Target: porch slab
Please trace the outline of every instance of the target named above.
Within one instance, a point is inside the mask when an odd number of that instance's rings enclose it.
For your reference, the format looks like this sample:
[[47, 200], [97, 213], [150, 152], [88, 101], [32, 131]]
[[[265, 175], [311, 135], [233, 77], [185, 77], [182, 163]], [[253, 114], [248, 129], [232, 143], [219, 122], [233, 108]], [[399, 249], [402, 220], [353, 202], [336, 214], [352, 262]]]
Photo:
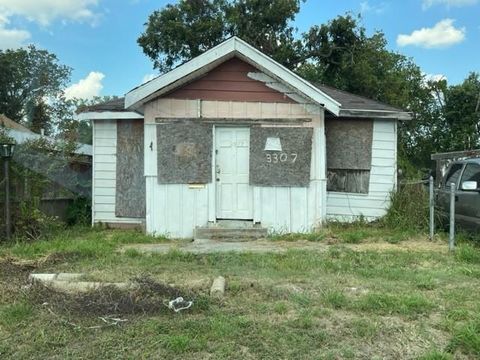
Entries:
[[228, 242], [237, 242], [257, 240], [267, 237], [268, 233], [268, 229], [264, 228], [259, 224], [254, 224], [253, 221], [233, 220], [220, 220], [215, 223], [209, 223], [204, 227], [199, 227], [195, 229], [194, 239], [203, 239], [218, 240]]

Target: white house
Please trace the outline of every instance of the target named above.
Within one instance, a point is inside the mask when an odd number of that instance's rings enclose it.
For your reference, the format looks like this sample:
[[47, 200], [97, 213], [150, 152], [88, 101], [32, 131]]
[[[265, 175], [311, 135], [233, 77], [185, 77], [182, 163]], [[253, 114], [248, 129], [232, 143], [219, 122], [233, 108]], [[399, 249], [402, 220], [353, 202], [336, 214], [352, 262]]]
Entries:
[[305, 232], [321, 225], [326, 219], [350, 220], [361, 215], [372, 220], [384, 215], [389, 205], [390, 194], [396, 187], [397, 153], [397, 121], [410, 119], [410, 115], [402, 110], [328, 87], [309, 83], [240, 39], [233, 37], [190, 61], [128, 92], [125, 98], [90, 107], [79, 117], [93, 121], [93, 222], [115, 226], [142, 225], [149, 234], [165, 234], [174, 238], [192, 238], [196, 230], [207, 227], [222, 227], [222, 220], [242, 220], [249, 225], [279, 232]]

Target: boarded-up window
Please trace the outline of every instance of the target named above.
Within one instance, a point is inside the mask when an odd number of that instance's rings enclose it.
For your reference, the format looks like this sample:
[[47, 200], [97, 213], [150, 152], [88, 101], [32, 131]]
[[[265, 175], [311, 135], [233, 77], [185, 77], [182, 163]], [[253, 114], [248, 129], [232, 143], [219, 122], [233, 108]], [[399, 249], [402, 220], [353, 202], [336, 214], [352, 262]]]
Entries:
[[275, 127], [252, 127], [250, 135], [250, 184], [260, 186], [293, 186], [304, 187], [309, 186], [310, 180], [310, 176], [313, 129], [309, 128]]
[[357, 119], [326, 119], [326, 126], [327, 156], [327, 191], [358, 193], [368, 193], [369, 187], [370, 174], [372, 154], [373, 124], [373, 120]]
[[212, 125], [200, 123], [193, 121], [186, 122], [180, 122], [162, 123], [157, 126], [157, 144], [158, 182], [161, 184], [203, 184], [212, 182]]
[[117, 150], [116, 173], [116, 193], [115, 212], [117, 217], [145, 218], [145, 193], [146, 189], [144, 173], [144, 129], [143, 120], [119, 120], [117, 123]]

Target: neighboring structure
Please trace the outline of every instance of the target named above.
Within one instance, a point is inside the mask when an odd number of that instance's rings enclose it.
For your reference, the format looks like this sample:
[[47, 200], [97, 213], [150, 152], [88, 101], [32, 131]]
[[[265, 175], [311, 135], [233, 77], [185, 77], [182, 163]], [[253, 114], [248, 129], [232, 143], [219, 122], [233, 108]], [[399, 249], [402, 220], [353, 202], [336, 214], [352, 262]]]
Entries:
[[[52, 163], [59, 160], [63, 163], [62, 154], [58, 156], [51, 152], [48, 156], [42, 153], [33, 152], [29, 153], [21, 152], [19, 148], [14, 152], [13, 161], [24, 167], [48, 178], [51, 182], [49, 194], [41, 201], [53, 201], [58, 202], [59, 198], [53, 193], [58, 192], [64, 193], [67, 190], [76, 195], [91, 197], [91, 190], [88, 184], [92, 176], [92, 145], [77, 143], [76, 148], [71, 155], [75, 155], [69, 163], [69, 166], [60, 168], [56, 171], [51, 167]], [[58, 143], [54, 138], [35, 133], [26, 127], [14, 121], [0, 113], [0, 129], [5, 129], [6, 135], [14, 140], [17, 145], [41, 139], [46, 139], [57, 147]], [[18, 183], [16, 193], [22, 193], [28, 198], [29, 194], [28, 187], [29, 185], [26, 180]], [[71, 198], [61, 197], [66, 202]]]
[[94, 165], [93, 172], [93, 221], [119, 225], [144, 225], [149, 234], [164, 234], [177, 238], [192, 238], [195, 229], [217, 223], [221, 219], [247, 220], [276, 232], [305, 232], [319, 226], [328, 219], [351, 220], [359, 216], [374, 219], [384, 215], [389, 204], [390, 192], [396, 188], [397, 156], [397, 120], [410, 120], [410, 115], [402, 110], [328, 87], [309, 83], [240, 39], [234, 37], [175, 69], [130, 91], [126, 97], [88, 108], [79, 118], [93, 120]]
[[[0, 114], [0, 128], [5, 128], [8, 133], [8, 136], [14, 139], [17, 144], [21, 144], [27, 141], [37, 140], [43, 138], [47, 138], [50, 142], [55, 142], [55, 139], [47, 137], [44, 135], [39, 134], [32, 131], [26, 127], [14, 121], [2, 114]], [[90, 157], [92, 156], [92, 145], [78, 143], [75, 151], [75, 155]]]

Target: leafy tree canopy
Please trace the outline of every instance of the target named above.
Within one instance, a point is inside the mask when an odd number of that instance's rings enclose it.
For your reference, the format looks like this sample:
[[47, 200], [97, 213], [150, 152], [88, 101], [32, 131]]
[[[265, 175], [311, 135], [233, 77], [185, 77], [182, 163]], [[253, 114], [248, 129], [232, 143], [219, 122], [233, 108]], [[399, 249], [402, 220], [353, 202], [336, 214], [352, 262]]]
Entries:
[[221, 42], [227, 38], [236, 35], [255, 46], [281, 63], [291, 68], [297, 64], [301, 58], [301, 42], [294, 37], [296, 30], [290, 24], [300, 9], [300, 3], [305, 0], [273, 0], [269, 1], [259, 0], [180, 0], [176, 5], [169, 4], [165, 8], [153, 12], [148, 19], [144, 33], [139, 37], [138, 42], [146, 55], [152, 59], [155, 68], [163, 72], [170, 69], [179, 63], [189, 60]]
[[64, 65], [60, 64], [56, 56], [45, 50], [38, 49], [31, 45], [26, 48], [11, 50], [0, 51], [0, 112], [13, 120], [24, 123], [36, 131], [43, 129], [48, 133], [52, 131], [52, 125], [49, 120], [53, 116], [54, 108], [52, 104], [57, 97], [61, 95], [70, 77], [71, 69]]

